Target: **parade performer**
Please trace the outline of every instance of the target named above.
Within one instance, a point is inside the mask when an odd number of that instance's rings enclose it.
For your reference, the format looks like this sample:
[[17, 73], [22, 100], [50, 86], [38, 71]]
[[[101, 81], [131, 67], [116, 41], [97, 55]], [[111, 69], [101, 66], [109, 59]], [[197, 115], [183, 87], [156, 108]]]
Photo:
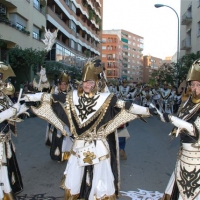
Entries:
[[[13, 77], [15, 75], [11, 67], [6, 65], [2, 62], [0, 62], [0, 199], [5, 200], [14, 200], [16, 194], [22, 191], [23, 187], [22, 179], [15, 154], [15, 148], [11, 138], [11, 132], [17, 137], [16, 130], [16, 122], [22, 121], [16, 116], [26, 113], [27, 108], [24, 104], [20, 106], [19, 101], [13, 105], [13, 103], [8, 96], [15, 92], [14, 86], [10, 83], [5, 82], [8, 77]], [[22, 89], [19, 95], [19, 97], [22, 93]]]
[[[50, 156], [52, 160], [60, 161], [64, 161], [68, 160], [72, 143], [72, 138], [69, 136], [63, 136], [61, 132], [54, 127], [53, 125], [49, 124], [48, 125], [48, 130], [46, 136], [46, 145], [49, 146], [50, 146]], [[65, 97], [67, 93], [71, 90], [69, 82], [70, 82], [70, 77], [64, 71], [60, 76], [58, 82], [58, 94]], [[63, 102], [63, 106], [65, 106], [65, 102]], [[69, 132], [68, 128], [67, 131]]]
[[128, 98], [133, 100], [131, 101], [136, 104], [141, 105], [141, 97], [140, 97], [142, 89], [142, 85], [139, 83], [137, 83], [133, 89], [129, 91]]
[[171, 98], [171, 101], [173, 113], [177, 113], [178, 110], [181, 104], [181, 97], [182, 97], [180, 92], [179, 94], [177, 87], [175, 86], [173, 86], [172, 90], [172, 94], [170, 98]]
[[152, 93], [152, 100], [153, 104], [157, 107], [158, 110], [160, 110], [160, 100], [161, 96], [160, 95], [160, 91], [159, 84], [156, 82], [154, 85], [154, 86], [151, 91]]
[[117, 93], [120, 91], [117, 90], [117, 86], [113, 83], [108, 84], [109, 86], [108, 85], [109, 92], [113, 93], [117, 95]]
[[77, 90], [68, 93], [64, 98], [66, 102], [65, 106], [57, 103], [55, 107], [55, 102], [63, 101], [63, 97], [59, 95], [53, 95], [45, 93], [27, 94], [23, 99], [26, 101], [41, 101], [41, 106], [38, 108], [31, 107], [35, 114], [51, 123], [65, 135], [68, 135], [65, 126], [69, 127], [70, 131], [75, 139], [71, 150], [71, 154], [66, 167], [62, 186], [65, 191], [65, 199], [86, 199], [93, 200], [94, 198], [101, 199], [115, 199], [118, 194], [119, 178], [119, 166], [117, 163], [118, 159], [118, 147], [117, 149], [118, 138], [114, 133], [118, 126], [142, 116], [149, 116], [151, 111], [147, 108], [118, 99], [117, 99], [115, 95], [108, 92], [104, 92], [105, 85], [105, 79], [102, 74], [103, 68], [98, 59], [89, 59], [83, 68], [82, 77], [82, 83]]
[[169, 98], [171, 94], [171, 90], [172, 89], [168, 88], [168, 83], [165, 81], [163, 85], [163, 88], [160, 88], [160, 93], [161, 97], [160, 101], [161, 101], [160, 111], [163, 112], [165, 112], [171, 114], [172, 112], [170, 102], [170, 98]]
[[127, 99], [127, 96], [129, 92], [130, 88], [131, 87], [127, 84], [127, 80], [123, 79], [125, 80], [123, 80], [121, 85], [119, 85], [119, 98], [122, 99]]
[[149, 85], [147, 83], [142, 90], [140, 95], [141, 97], [141, 105], [146, 107], [150, 107], [149, 106], [152, 101], [152, 92]]
[[172, 130], [171, 135], [180, 136], [181, 142], [179, 154], [177, 160], [175, 169], [170, 179], [164, 195], [162, 200], [196, 200], [200, 199], [200, 144], [200, 59], [197, 59], [192, 65], [189, 70], [187, 77], [187, 81], [190, 85], [191, 89], [191, 94], [179, 110], [177, 117], [164, 113], [162, 118], [167, 122], [170, 122], [176, 127]]

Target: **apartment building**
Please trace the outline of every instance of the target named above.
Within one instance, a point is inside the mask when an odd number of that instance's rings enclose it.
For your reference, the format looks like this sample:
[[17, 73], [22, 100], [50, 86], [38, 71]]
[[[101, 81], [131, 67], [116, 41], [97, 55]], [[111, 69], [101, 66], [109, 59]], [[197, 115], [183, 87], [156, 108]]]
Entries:
[[198, 51], [200, 51], [200, 0], [192, 0], [188, 1], [184, 0], [181, 0], [181, 14], [180, 25], [181, 23], [180, 30], [180, 51], [181, 49], [180, 55], [181, 57], [186, 54], [195, 53]]
[[170, 64], [171, 62], [171, 57], [166, 57], [165, 60], [163, 60], [160, 58], [155, 57], [148, 55], [144, 56], [143, 57], [143, 81], [144, 83], [148, 83], [151, 77], [151, 74], [153, 70], [158, 70], [160, 67], [161, 66], [165, 63]]
[[102, 24], [102, 18], [103, 0], [47, 0], [47, 12], [46, 16], [47, 22], [47, 28], [53, 31], [59, 28], [57, 40], [48, 56], [48, 60], [53, 61], [57, 61], [73, 66], [78, 67], [82, 67], [87, 57], [100, 56], [101, 52]]
[[114, 79], [121, 78], [122, 66], [122, 44], [121, 40], [117, 34], [107, 34], [106, 31], [103, 31], [102, 36], [102, 63], [104, 63], [105, 69], [106, 70], [105, 72], [108, 79]]
[[122, 69], [122, 73], [121, 78], [126, 79], [131, 82], [142, 82], [143, 78], [143, 64], [141, 58], [142, 60], [143, 41], [143, 37], [122, 29], [118, 30], [109, 30], [105, 32], [108, 33], [117, 34], [121, 40], [122, 44], [122, 62], [123, 64]]
[[44, 43], [39, 39], [44, 37], [44, 32], [46, 24], [46, 18], [45, 14], [46, 6], [46, 0], [41, 1], [37, 0], [0, 0], [0, 60], [6, 60], [6, 51], [11, 48], [15, 47], [17, 45], [23, 48], [28, 48], [32, 47], [33, 49], [44, 50]]

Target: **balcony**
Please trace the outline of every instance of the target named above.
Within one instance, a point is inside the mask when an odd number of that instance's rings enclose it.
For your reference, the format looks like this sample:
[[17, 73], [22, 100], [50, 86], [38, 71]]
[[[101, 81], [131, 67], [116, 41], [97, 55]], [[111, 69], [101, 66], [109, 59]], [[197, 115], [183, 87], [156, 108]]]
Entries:
[[[17, 5], [15, 5], [15, 2], [11, 0], [2, 0], [1, 3], [7, 7], [12, 8], [17, 8]], [[16, 2], [16, 4], [17, 4], [17, 3]]]
[[191, 49], [191, 38], [185, 38], [185, 39], [181, 41], [181, 50], [187, 50]]
[[5, 17], [0, 17], [0, 23], [2, 23], [6, 25], [7, 27], [11, 27], [17, 30], [18, 31], [24, 33], [22, 34], [30, 35], [30, 32], [28, 30], [27, 31], [25, 27], [21, 26], [16, 22], [13, 22], [9, 20]]
[[188, 12], [188, 11], [184, 13], [181, 20], [181, 25], [187, 25], [192, 22], [192, 19], [191, 12]]

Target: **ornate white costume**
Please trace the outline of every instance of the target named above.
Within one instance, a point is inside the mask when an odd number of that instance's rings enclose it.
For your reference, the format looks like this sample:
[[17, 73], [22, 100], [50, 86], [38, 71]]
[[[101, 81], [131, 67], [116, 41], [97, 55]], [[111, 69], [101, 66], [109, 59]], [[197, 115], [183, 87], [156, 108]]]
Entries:
[[[181, 144], [179, 154], [177, 158], [176, 166], [174, 172], [173, 172], [166, 189], [162, 200], [200, 200], [200, 100], [199, 96], [196, 97], [196, 88], [189, 97], [179, 110], [178, 117], [176, 117], [169, 115], [167, 121], [169, 121], [176, 126], [175, 127], [170, 134], [173, 135], [180, 136], [181, 140]], [[196, 81], [200, 86], [200, 58], [193, 63], [188, 73], [187, 81]]]
[[74, 138], [74, 143], [71, 150], [71, 154], [64, 174], [64, 178], [61, 185], [65, 192], [65, 200], [74, 199], [86, 199], [93, 200], [94, 198], [99, 199], [115, 199], [118, 194], [119, 188], [119, 181], [118, 148], [117, 150], [118, 137], [114, 134], [116, 129], [122, 124], [135, 119], [140, 115], [145, 116], [150, 116], [149, 109], [141, 106], [120, 100], [113, 94], [104, 92], [97, 92], [102, 88], [98, 88], [98, 75], [102, 72], [103, 68], [97, 66], [92, 62], [88, 62], [84, 67], [82, 81], [93, 80], [97, 81], [96, 85], [90, 93], [86, 94], [81, 87], [77, 91], [69, 92], [66, 97], [66, 102], [65, 106], [58, 104], [54, 107], [54, 102], [58, 102], [61, 101], [59, 95], [42, 94], [28, 95], [26, 101], [30, 99], [41, 100], [41, 104], [40, 108], [32, 108], [35, 114], [51, 123], [65, 135], [68, 134], [67, 133], [64, 127], [67, 125]]

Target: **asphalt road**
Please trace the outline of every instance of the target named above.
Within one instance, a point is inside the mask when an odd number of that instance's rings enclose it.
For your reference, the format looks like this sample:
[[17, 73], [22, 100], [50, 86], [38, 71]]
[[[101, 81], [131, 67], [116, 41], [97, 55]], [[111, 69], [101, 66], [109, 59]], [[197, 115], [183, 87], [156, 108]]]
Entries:
[[[161, 122], [157, 116], [147, 118], [147, 124], [138, 119], [129, 124], [128, 129], [131, 136], [127, 141], [126, 150], [128, 160], [121, 160], [120, 164], [121, 176], [121, 191], [127, 192], [134, 191], [138, 191], [138, 188], [149, 191], [158, 191], [163, 193], [174, 168], [179, 145], [179, 138], [175, 138], [174, 140], [170, 141], [169, 133], [172, 128], [173, 127], [169, 124]], [[37, 199], [42, 200], [46, 199], [50, 200], [57, 199], [55, 200], [63, 199], [64, 191], [58, 187], [67, 163], [59, 163], [51, 160], [49, 154], [49, 149], [44, 145], [46, 128], [47, 123], [43, 120], [36, 117], [31, 117], [18, 124], [18, 137], [12, 139], [16, 147], [16, 153], [24, 185], [24, 190], [18, 196], [18, 200], [28, 199], [33, 200]], [[131, 198], [122, 196], [118, 199], [129, 199]]]

